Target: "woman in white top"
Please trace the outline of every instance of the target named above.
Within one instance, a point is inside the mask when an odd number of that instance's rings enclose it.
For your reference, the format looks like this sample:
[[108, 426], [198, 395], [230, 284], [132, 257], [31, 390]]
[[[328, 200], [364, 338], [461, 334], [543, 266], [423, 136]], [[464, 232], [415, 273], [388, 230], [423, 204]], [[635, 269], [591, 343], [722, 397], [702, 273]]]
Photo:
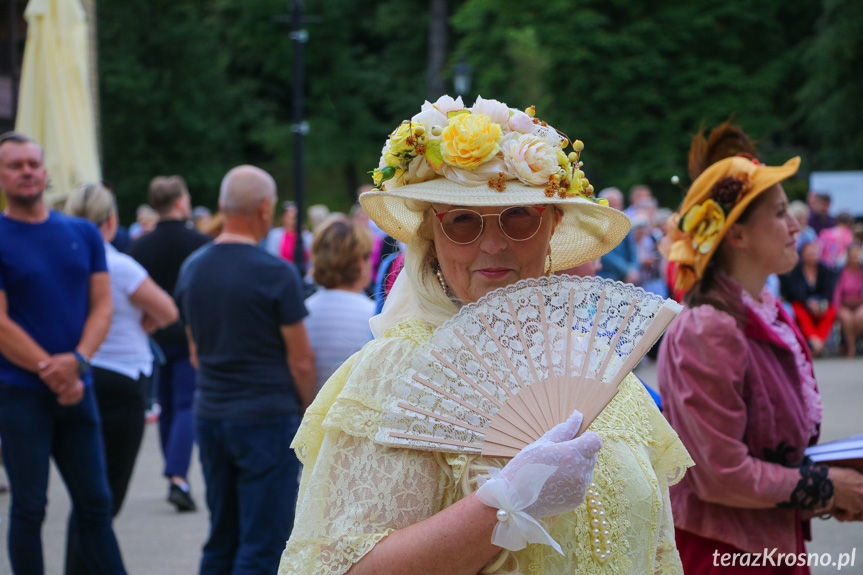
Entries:
[[310, 315], [305, 319], [306, 330], [315, 355], [317, 386], [318, 391], [340, 365], [373, 338], [368, 321], [375, 313], [375, 303], [365, 295], [364, 289], [368, 285], [371, 275], [370, 257], [373, 241], [371, 232], [341, 215], [335, 215], [326, 220], [316, 231], [312, 245], [313, 275], [315, 283], [323, 288], [308, 298], [305, 305]]
[[[68, 198], [65, 208], [67, 214], [88, 219], [98, 226], [104, 239], [113, 303], [112, 323], [107, 337], [91, 360], [94, 383], [102, 426], [102, 433], [106, 456], [108, 480], [113, 499], [113, 512], [116, 517], [123, 502], [143, 436], [149, 381], [152, 372], [153, 358], [148, 339], [148, 333], [177, 321], [178, 313], [174, 300], [152, 280], [142, 266], [130, 257], [117, 251], [110, 243], [117, 231], [118, 221], [116, 205], [113, 195], [99, 184], [83, 184]], [[67, 575], [85, 574], [72, 536], [67, 542]]]

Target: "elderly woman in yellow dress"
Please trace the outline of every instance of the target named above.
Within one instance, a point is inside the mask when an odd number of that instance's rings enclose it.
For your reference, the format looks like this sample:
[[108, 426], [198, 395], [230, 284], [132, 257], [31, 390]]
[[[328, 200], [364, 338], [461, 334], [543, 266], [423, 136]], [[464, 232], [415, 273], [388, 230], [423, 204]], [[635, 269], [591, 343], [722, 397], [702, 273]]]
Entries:
[[[304, 466], [294, 530], [282, 558], [279, 574], [473, 573], [681, 573], [667, 491], [692, 461], [637, 379], [628, 375], [618, 394], [582, 436], [573, 439], [581, 419], [578, 413], [509, 460], [486, 459], [465, 455], [391, 447], [376, 440], [384, 408], [411, 360], [436, 329], [466, 305], [498, 288], [590, 261], [612, 249], [628, 233], [628, 218], [594, 200], [579, 159], [583, 145], [576, 141], [570, 154], [563, 152], [570, 142], [528, 110], [513, 110], [498, 101], [480, 99], [469, 109], [458, 99], [443, 97], [397, 128], [387, 141], [374, 176], [376, 188], [359, 199], [370, 217], [386, 232], [409, 246], [404, 266], [382, 314], [371, 321], [376, 337], [333, 374], [307, 412], [293, 444]], [[507, 519], [514, 526], [516, 518], [488, 494], [504, 493], [523, 479], [518, 472], [534, 462], [557, 469], [544, 484], [538, 484], [539, 498], [523, 512], [549, 537], [544, 543], [518, 532], [517, 542], [499, 536]], [[485, 482], [476, 480], [491, 467], [501, 469]]]

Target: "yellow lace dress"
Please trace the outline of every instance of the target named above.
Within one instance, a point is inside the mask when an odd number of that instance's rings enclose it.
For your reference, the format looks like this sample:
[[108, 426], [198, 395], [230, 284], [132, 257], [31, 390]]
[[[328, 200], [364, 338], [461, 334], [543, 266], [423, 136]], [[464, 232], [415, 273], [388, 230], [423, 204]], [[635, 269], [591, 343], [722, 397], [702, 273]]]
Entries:
[[[418, 319], [410, 319], [390, 328], [382, 338], [370, 342], [331, 377], [307, 412], [293, 444], [304, 467], [299, 494], [295, 526], [280, 563], [279, 575], [339, 575], [345, 573], [386, 535], [430, 517], [463, 497], [461, 478], [472, 466], [467, 456], [388, 447], [375, 442], [383, 405], [392, 392], [392, 382], [402, 377], [410, 355], [432, 335], [432, 326]], [[544, 520], [547, 529], [564, 550], [563, 557], [547, 545], [530, 545], [512, 556], [505, 569], [525, 574], [681, 574], [682, 570], [675, 545], [668, 490], [692, 463], [686, 450], [638, 380], [632, 374], [625, 379], [617, 396], [591, 426], [604, 441], [594, 475], [595, 495], [577, 510]], [[599, 529], [598, 547], [595, 529]]]

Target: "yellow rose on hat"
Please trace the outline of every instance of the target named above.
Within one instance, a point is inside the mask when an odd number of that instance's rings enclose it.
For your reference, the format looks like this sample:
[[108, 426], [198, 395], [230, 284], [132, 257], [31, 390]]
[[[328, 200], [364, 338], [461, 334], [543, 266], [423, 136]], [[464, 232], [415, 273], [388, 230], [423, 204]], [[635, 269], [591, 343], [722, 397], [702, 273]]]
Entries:
[[387, 166], [398, 167], [403, 161], [401, 156], [413, 149], [417, 137], [413, 132], [423, 124], [418, 124], [406, 121], [399, 125], [389, 138], [385, 148], [384, 159]]
[[461, 113], [451, 117], [441, 136], [441, 152], [444, 162], [452, 166], [470, 170], [474, 169], [495, 157], [500, 151], [499, 143], [502, 132], [500, 125], [491, 121], [489, 117], [483, 114]]
[[710, 253], [725, 223], [725, 213], [715, 200], [708, 199], [702, 204], [693, 206], [682, 218], [680, 224], [680, 229], [691, 237], [693, 248], [702, 254]]

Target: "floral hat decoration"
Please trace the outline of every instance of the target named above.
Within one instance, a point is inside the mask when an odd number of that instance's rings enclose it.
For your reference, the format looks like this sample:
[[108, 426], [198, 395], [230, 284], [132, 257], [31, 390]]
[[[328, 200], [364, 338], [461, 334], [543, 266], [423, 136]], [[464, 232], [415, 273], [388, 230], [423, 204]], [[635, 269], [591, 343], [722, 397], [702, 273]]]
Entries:
[[668, 224], [669, 239], [673, 242], [667, 256], [669, 260], [680, 264], [675, 289], [685, 291], [702, 277], [705, 269], [729, 228], [761, 193], [796, 173], [800, 163], [800, 157], [793, 157], [781, 166], [766, 166], [749, 154], [740, 154], [717, 161], [704, 170], [695, 180], [689, 189], [678, 212], [672, 215]]
[[383, 147], [379, 165], [372, 173], [375, 189], [361, 195], [360, 201], [367, 214], [385, 231], [398, 240], [408, 243], [422, 223], [423, 213], [416, 210], [410, 200], [464, 206], [510, 206], [552, 204], [562, 209], [563, 217], [551, 240], [553, 270], [566, 269], [594, 259], [608, 252], [626, 236], [630, 226], [628, 217], [593, 196], [594, 189], [584, 174], [581, 156], [584, 146], [579, 140], [573, 141], [537, 117], [533, 105], [522, 112], [496, 100], [478, 98], [472, 107], [467, 108], [461, 99], [443, 96], [434, 103], [425, 102], [418, 114], [400, 124], [390, 135]]

